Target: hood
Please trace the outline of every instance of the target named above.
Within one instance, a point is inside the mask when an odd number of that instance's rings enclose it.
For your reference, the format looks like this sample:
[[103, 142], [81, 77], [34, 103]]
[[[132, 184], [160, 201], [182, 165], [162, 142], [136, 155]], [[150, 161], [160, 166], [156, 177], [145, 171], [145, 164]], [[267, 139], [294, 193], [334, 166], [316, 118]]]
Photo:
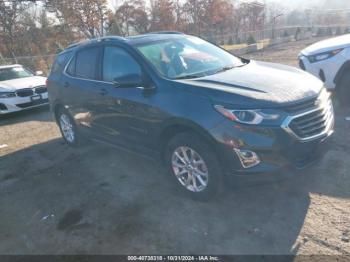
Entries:
[[310, 74], [296, 68], [277, 64], [262, 62], [257, 62], [251, 61], [249, 64], [218, 74], [190, 80], [176, 80], [185, 84], [189, 89], [196, 88], [195, 92], [199, 92], [211, 98], [214, 103], [219, 103], [232, 105], [238, 108], [246, 107], [247, 108], [275, 108], [287, 104], [291, 104], [303, 101], [318, 95], [323, 87], [323, 83], [318, 79]]
[[31, 88], [39, 86], [42, 86], [46, 84], [46, 79], [45, 77], [37, 76], [32, 76], [34, 77], [29, 77], [16, 79], [4, 81], [0, 81], [0, 91], [4, 92], [5, 91], [14, 91], [20, 89], [27, 88]]
[[350, 47], [350, 34], [346, 34], [348, 35], [345, 35], [329, 39], [318, 42], [312, 45], [301, 51], [301, 54], [307, 56], [313, 55], [330, 51], [343, 48]]

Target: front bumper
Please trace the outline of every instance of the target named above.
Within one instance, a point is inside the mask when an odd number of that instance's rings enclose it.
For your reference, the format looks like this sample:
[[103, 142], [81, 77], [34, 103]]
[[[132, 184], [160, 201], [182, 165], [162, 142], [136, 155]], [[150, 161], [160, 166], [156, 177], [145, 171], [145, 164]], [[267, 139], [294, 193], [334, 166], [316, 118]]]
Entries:
[[11, 98], [1, 98], [0, 101], [0, 114], [5, 114], [29, 109], [41, 106], [46, 105], [49, 103], [48, 98], [48, 94], [47, 92], [39, 95], [30, 96], [26, 97], [18, 97], [18, 96]]
[[[222, 124], [211, 131], [218, 143], [218, 150], [220, 158], [225, 174], [231, 177], [241, 178], [247, 180], [254, 180], [258, 179], [275, 180], [294, 174], [297, 170], [304, 169], [319, 161], [325, 154], [328, 150], [331, 144], [331, 137], [333, 133], [333, 126], [329, 129], [327, 133], [316, 139], [305, 141], [300, 141], [280, 127], [247, 127], [237, 126], [228, 121]], [[252, 168], [244, 168], [240, 162], [234, 148], [243, 148], [254, 152], [260, 157], [260, 163]]]

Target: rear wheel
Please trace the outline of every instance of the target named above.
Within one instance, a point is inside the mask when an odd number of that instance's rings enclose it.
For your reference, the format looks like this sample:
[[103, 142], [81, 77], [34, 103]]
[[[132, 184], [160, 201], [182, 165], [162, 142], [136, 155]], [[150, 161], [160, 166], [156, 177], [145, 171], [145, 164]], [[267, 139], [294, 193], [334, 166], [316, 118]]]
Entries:
[[207, 200], [214, 197], [220, 190], [222, 186], [222, 176], [221, 169], [213, 149], [211, 145], [196, 135], [189, 133], [183, 133], [174, 137], [169, 143], [166, 150], [166, 164], [174, 182], [178, 189], [196, 199], [201, 200]]
[[336, 88], [337, 88], [337, 96], [342, 106], [349, 106], [350, 104], [350, 71], [346, 71], [342, 76]]
[[73, 119], [67, 110], [61, 109], [60, 109], [57, 114], [57, 121], [63, 138], [68, 145], [73, 146], [77, 146], [79, 141], [79, 136], [77, 130], [76, 125]]

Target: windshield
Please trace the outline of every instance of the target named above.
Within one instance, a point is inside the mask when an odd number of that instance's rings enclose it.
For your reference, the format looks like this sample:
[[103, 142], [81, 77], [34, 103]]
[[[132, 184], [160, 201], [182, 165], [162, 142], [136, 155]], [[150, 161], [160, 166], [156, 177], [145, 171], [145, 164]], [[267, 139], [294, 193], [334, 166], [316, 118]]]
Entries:
[[242, 65], [242, 61], [236, 57], [216, 46], [196, 37], [185, 37], [181, 38], [171, 39], [164, 41], [144, 44], [136, 47], [143, 55], [157, 70], [160, 73], [167, 78], [174, 79], [197, 77], [213, 74], [223, 70]]
[[22, 78], [31, 77], [35, 75], [28, 70], [21, 67], [13, 67], [11, 68], [6, 68], [0, 69], [0, 81], [4, 81]]

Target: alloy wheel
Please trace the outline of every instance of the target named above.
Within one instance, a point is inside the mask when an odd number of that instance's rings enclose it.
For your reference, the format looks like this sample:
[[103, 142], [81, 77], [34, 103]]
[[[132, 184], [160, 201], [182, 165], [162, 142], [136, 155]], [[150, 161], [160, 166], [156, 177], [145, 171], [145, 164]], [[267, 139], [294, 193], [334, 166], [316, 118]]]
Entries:
[[188, 190], [194, 192], [200, 192], [206, 189], [208, 185], [209, 177], [208, 169], [206, 164], [203, 158], [193, 149], [189, 147], [185, 146], [181, 146], [176, 149], [173, 153], [172, 158], [172, 167], [175, 175], [180, 183]]
[[69, 116], [65, 114], [62, 114], [60, 117], [60, 125], [64, 138], [70, 143], [74, 143], [75, 136], [74, 129], [73, 125]]

